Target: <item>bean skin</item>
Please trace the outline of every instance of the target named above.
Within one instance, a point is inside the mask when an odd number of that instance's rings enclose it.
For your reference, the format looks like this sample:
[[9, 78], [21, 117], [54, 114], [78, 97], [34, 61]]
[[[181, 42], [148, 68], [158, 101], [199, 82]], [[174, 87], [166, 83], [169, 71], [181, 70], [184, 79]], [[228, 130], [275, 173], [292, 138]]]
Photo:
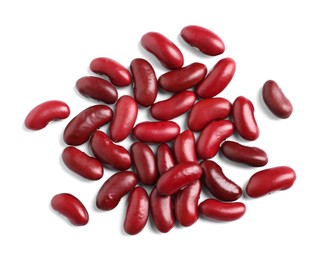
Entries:
[[172, 150], [167, 143], [163, 143], [158, 146], [156, 157], [157, 165], [157, 167], [159, 175], [162, 175], [176, 164]]
[[194, 135], [192, 131], [190, 130], [185, 130], [185, 131], [179, 134], [176, 138], [174, 142], [174, 152], [175, 158], [177, 163], [190, 161], [191, 162], [198, 162], [198, 159], [196, 153], [196, 144]]

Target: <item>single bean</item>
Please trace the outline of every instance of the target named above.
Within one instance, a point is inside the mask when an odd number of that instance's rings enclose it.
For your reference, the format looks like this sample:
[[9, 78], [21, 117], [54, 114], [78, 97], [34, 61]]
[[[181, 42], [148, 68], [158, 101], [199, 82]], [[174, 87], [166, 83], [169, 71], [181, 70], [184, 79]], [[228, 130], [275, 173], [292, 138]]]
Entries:
[[157, 163], [157, 167], [159, 175], [162, 175], [176, 164], [172, 150], [167, 143], [163, 143], [158, 146], [156, 158]]
[[196, 154], [196, 150], [195, 137], [192, 131], [190, 130], [185, 130], [185, 131], [179, 134], [176, 138], [174, 142], [174, 152], [175, 158], [177, 163], [189, 161], [192, 162], [198, 162], [198, 159]]

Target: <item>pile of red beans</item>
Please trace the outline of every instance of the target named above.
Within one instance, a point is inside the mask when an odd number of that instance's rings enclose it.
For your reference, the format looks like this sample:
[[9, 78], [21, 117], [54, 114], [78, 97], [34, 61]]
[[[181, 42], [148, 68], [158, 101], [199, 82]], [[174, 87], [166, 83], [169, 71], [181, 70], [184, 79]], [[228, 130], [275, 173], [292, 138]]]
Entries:
[[[150, 215], [155, 227], [161, 232], [169, 232], [177, 222], [183, 226], [190, 226], [195, 223], [201, 214], [207, 218], [222, 221], [230, 221], [238, 219], [243, 216], [246, 210], [245, 204], [237, 201], [243, 194], [242, 188], [226, 176], [221, 168], [213, 159], [219, 151], [229, 160], [255, 167], [265, 166], [268, 162], [268, 157], [264, 150], [226, 139], [235, 134], [246, 140], [256, 140], [259, 136], [259, 128], [256, 122], [252, 102], [244, 96], [237, 97], [232, 103], [223, 97], [215, 97], [224, 90], [233, 78], [237, 66], [232, 58], [224, 58], [218, 61], [209, 73], [205, 64], [195, 62], [184, 67], [184, 56], [176, 45], [162, 34], [155, 32], [147, 32], [141, 39], [141, 45], [156, 58], [169, 71], [157, 77], [150, 62], [142, 58], [132, 60], [129, 70], [113, 59], [106, 57], [95, 58], [90, 64], [91, 71], [99, 75], [82, 77], [76, 83], [76, 88], [82, 95], [100, 102], [81, 111], [65, 127], [63, 138], [67, 146], [62, 153], [63, 161], [68, 168], [84, 178], [95, 181], [103, 177], [105, 167], [116, 171], [103, 183], [96, 196], [96, 205], [98, 209], [107, 211], [115, 208], [123, 197], [128, 195], [127, 211], [124, 221], [124, 230], [129, 234], [137, 234], [144, 228]], [[295, 170], [286, 166], [279, 166], [259, 171], [252, 175], [247, 183], [245, 193], [250, 197], [260, 197], [277, 190], [285, 190], [292, 186], [296, 178]], [[224, 43], [218, 35], [203, 27], [192, 25], [182, 29], [180, 34], [183, 40], [206, 55], [215, 56], [223, 53], [225, 49]], [[28, 129], [38, 130], [44, 128], [50, 121], [67, 118], [70, 113], [69, 106], [62, 101], [51, 100], [37, 106], [26, 116], [25, 125]], [[86, 225], [89, 220], [88, 212], [82, 202], [72, 194], [62, 193], [54, 196], [51, 201], [52, 208], [62, 214], [74, 225]], [[287, 118], [292, 114], [292, 106], [275, 81], [267, 80], [262, 89], [262, 95], [265, 104], [276, 117]], [[153, 121], [136, 122], [140, 107], [149, 109]], [[181, 131], [180, 126], [173, 120], [187, 112], [187, 130]], [[133, 95], [118, 96], [117, 88], [125, 87], [133, 84]], [[170, 98], [156, 102], [159, 89], [172, 94]], [[118, 143], [127, 138], [135, 138], [129, 151]], [[214, 196], [200, 202], [201, 189], [205, 189]], [[92, 154], [87, 154], [76, 147], [88, 142]], [[151, 150], [151, 144], [157, 144], [157, 151]], [[108, 132], [99, 129], [108, 124]], [[116, 103], [114, 109], [107, 105]]]

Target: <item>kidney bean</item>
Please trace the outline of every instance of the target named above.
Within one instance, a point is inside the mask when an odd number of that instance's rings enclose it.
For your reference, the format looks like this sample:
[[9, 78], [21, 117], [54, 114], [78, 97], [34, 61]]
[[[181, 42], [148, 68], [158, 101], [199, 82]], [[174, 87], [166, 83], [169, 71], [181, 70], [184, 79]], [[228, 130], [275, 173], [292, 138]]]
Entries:
[[136, 58], [131, 62], [130, 67], [132, 73], [134, 85], [133, 90], [134, 97], [136, 102], [141, 105], [145, 107], [151, 106], [154, 102], [157, 96], [158, 91], [158, 87], [157, 78], [154, 70], [151, 64], [147, 60], [140, 58]]
[[271, 80], [269, 80], [264, 83], [262, 90], [262, 93], [263, 99], [266, 105], [272, 113], [278, 117], [283, 119], [287, 118], [292, 114], [293, 108], [291, 103], [287, 97], [285, 95], [282, 90], [275, 81]]
[[113, 169], [124, 170], [128, 169], [131, 165], [132, 161], [129, 152], [122, 146], [114, 144], [110, 138], [103, 132], [97, 129], [93, 134], [90, 140], [90, 146], [93, 153], [96, 158], [103, 164]]
[[286, 166], [277, 166], [279, 167], [274, 167], [257, 172], [251, 176], [246, 187], [246, 192], [249, 197], [255, 198], [263, 196], [270, 193], [274, 191], [283, 190], [289, 189], [294, 183], [296, 179], [296, 175], [295, 171], [291, 168]]
[[139, 142], [136, 142], [131, 145], [130, 151], [133, 163], [136, 169], [136, 172], [141, 183], [147, 185], [152, 185], [156, 183], [158, 179], [158, 175], [155, 156], [152, 150], [147, 144]]
[[211, 199], [207, 199], [201, 203], [200, 202], [199, 208], [199, 212], [206, 217], [214, 220], [223, 221], [232, 221], [236, 220], [240, 218], [244, 215], [246, 211], [246, 207], [244, 203], [240, 202], [223, 202], [215, 199], [209, 198]]
[[203, 171], [202, 181], [213, 196], [220, 200], [227, 201], [234, 201], [240, 198], [242, 194], [242, 190], [240, 186], [225, 176], [222, 169], [218, 164], [213, 161], [208, 160], [204, 160], [200, 165], [202, 167]]
[[64, 141], [69, 145], [80, 145], [86, 142], [95, 130], [111, 121], [113, 116], [113, 112], [109, 106], [103, 105], [96, 105], [89, 107], [82, 111], [71, 120], [66, 127], [64, 131]]
[[161, 175], [157, 183], [157, 188], [158, 192], [164, 195], [173, 195], [181, 189], [189, 184], [194, 181], [199, 179], [202, 174], [202, 170], [198, 163], [190, 162], [182, 162], [169, 169], [168, 171]]
[[132, 130], [135, 124], [137, 118], [138, 112], [138, 107], [135, 101], [131, 96], [125, 95], [121, 97], [117, 100], [114, 117], [111, 122], [109, 128], [109, 135], [111, 139], [115, 142], [119, 142], [123, 140], [127, 137], [128, 137]]
[[106, 75], [115, 86], [122, 87], [130, 85], [132, 81], [130, 72], [122, 65], [118, 62], [110, 58], [104, 57], [98, 57], [91, 61], [90, 66], [91, 71], [95, 72], [94, 73]]
[[54, 196], [53, 197], [51, 201], [51, 206], [54, 210], [58, 212], [68, 219], [71, 224], [78, 226], [83, 226], [87, 224], [89, 220], [89, 217], [88, 212], [82, 202], [77, 198], [73, 195], [68, 193], [61, 193]]
[[190, 130], [185, 130], [185, 131], [179, 134], [176, 138], [174, 142], [174, 152], [175, 158], [178, 163], [183, 162], [189, 161], [192, 162], [198, 162], [196, 151], [195, 138], [193, 132]]
[[47, 126], [48, 123], [55, 120], [63, 119], [67, 118], [70, 114], [70, 110], [68, 105], [64, 102], [57, 100], [51, 100], [40, 104], [33, 108], [28, 114], [25, 119], [25, 127], [31, 130], [38, 130], [42, 129]]
[[162, 121], [170, 120], [183, 114], [189, 110], [193, 105], [196, 99], [196, 95], [191, 91], [183, 91], [173, 95], [173, 96], [168, 99], [160, 101], [155, 103], [151, 106], [150, 110], [152, 117], [158, 120], [164, 120]]
[[159, 86], [168, 91], [173, 92], [179, 92], [191, 88], [195, 86], [206, 76], [207, 72], [207, 67], [201, 63], [196, 62], [187, 66], [171, 71], [167, 72], [163, 74], [159, 77], [158, 82]]
[[91, 98], [100, 101], [104, 102], [108, 104], [112, 104], [116, 102], [118, 98], [118, 93], [116, 89], [110, 82], [105, 80], [101, 78], [90, 76], [86, 76], [77, 80], [76, 85], [76, 87], [80, 94], [84, 95], [83, 96]]
[[200, 26], [194, 25], [190, 25], [185, 27], [181, 30], [180, 36], [187, 42], [187, 43], [201, 51], [203, 53], [211, 56], [215, 56], [223, 53], [225, 49], [225, 47], [224, 43], [218, 35], [206, 28]]
[[159, 143], [164, 143], [168, 142], [172, 140], [178, 135], [180, 131], [180, 127], [177, 123], [170, 121], [156, 122], [152, 122], [146, 121], [138, 124], [134, 127], [132, 132], [135, 137], [140, 141], [142, 142]]
[[198, 202], [200, 197], [201, 189], [201, 182], [198, 180], [196, 180], [178, 192], [176, 197], [175, 198], [174, 209], [176, 218], [181, 225], [184, 226], [190, 226], [195, 223], [198, 219], [199, 215], [198, 210]]
[[235, 127], [240, 136], [247, 140], [251, 141], [256, 140], [259, 136], [259, 130], [254, 114], [254, 107], [251, 101], [243, 96], [238, 96], [235, 100], [232, 107], [232, 114], [234, 122]]
[[158, 146], [156, 158], [157, 166], [158, 171], [159, 175], [162, 175], [176, 164], [172, 150], [167, 143], [163, 143]]
[[188, 117], [187, 124], [190, 130], [195, 131], [199, 131], [203, 129], [209, 122], [223, 119], [229, 116], [232, 108], [232, 104], [228, 100], [224, 98], [216, 97], [218, 98], [212, 98], [201, 100], [194, 104], [189, 113]]
[[220, 144], [228, 137], [234, 133], [234, 126], [232, 122], [228, 120], [220, 120], [218, 121], [214, 121], [208, 124], [201, 132], [196, 144], [196, 151], [199, 158], [204, 159], [208, 159], [216, 155], [219, 149]]
[[246, 164], [251, 166], [258, 167], [266, 165], [268, 162], [268, 157], [265, 151], [259, 148], [255, 147], [246, 146], [234, 141], [225, 141], [221, 146], [220, 148], [222, 152], [223, 155], [227, 158], [233, 161]]
[[184, 58], [182, 53], [176, 45], [165, 36], [157, 32], [148, 32], [142, 36], [141, 40], [141, 44], [146, 50], [154, 55], [164, 67], [172, 70], [177, 69], [182, 67], [184, 63]]
[[143, 187], [135, 187], [130, 193], [128, 198], [128, 202], [125, 219], [124, 222], [124, 231], [129, 234], [131, 235], [135, 235], [142, 231], [143, 229], [146, 225], [148, 219], [149, 211], [149, 198], [147, 193]]
[[130, 171], [122, 171], [114, 174], [105, 181], [98, 192], [96, 199], [96, 205], [98, 209], [105, 210], [111, 210], [115, 208], [119, 203], [121, 199], [133, 189], [137, 185], [138, 181], [137, 177], [135, 173]]
[[101, 179], [104, 173], [103, 165], [96, 159], [88, 155], [75, 147], [69, 146], [64, 149], [62, 153], [62, 158], [64, 163], [70, 170], [87, 179], [92, 180], [97, 180]]
[[235, 61], [231, 58], [224, 58], [219, 61], [216, 64], [206, 77], [199, 83], [196, 89], [196, 93], [199, 97], [204, 98], [210, 98], [215, 96], [222, 92], [225, 89], [232, 79], [234, 75], [236, 67]]
[[158, 192], [156, 186], [152, 189], [152, 190], [150, 194], [150, 200], [149, 200], [151, 216], [154, 224], [157, 229], [161, 232], [166, 233], [168, 232], [174, 227], [175, 223], [175, 219], [172, 200], [172, 197], [167, 195], [163, 195]]

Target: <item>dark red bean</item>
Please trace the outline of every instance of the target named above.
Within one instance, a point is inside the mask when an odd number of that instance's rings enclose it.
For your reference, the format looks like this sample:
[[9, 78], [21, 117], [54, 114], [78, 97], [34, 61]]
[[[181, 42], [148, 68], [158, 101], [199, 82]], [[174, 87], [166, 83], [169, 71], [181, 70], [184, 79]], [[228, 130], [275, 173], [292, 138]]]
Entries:
[[240, 136], [247, 140], [251, 141], [256, 140], [259, 136], [260, 131], [259, 130], [254, 114], [254, 107], [251, 101], [243, 96], [240, 96], [235, 99], [232, 109], [232, 114], [234, 122], [235, 127]]
[[111, 122], [109, 128], [109, 135], [111, 139], [115, 142], [119, 142], [123, 140], [127, 137], [128, 137], [132, 130], [135, 124], [137, 118], [138, 112], [138, 107], [135, 101], [131, 96], [125, 95], [121, 97], [117, 100], [114, 117]]
[[130, 85], [132, 81], [130, 72], [122, 65], [118, 62], [110, 58], [104, 57], [99, 57], [91, 61], [90, 66], [91, 71], [96, 72], [94, 73], [106, 75], [115, 86], [122, 87]]
[[174, 152], [175, 158], [177, 163], [189, 161], [192, 162], [198, 162], [197, 156], [196, 153], [196, 144], [194, 135], [192, 131], [190, 130], [185, 130], [185, 131], [179, 134], [176, 138], [174, 142]]
[[204, 159], [208, 159], [216, 155], [219, 149], [220, 145], [227, 137], [231, 136], [234, 132], [234, 126], [232, 122], [228, 120], [220, 120], [218, 121], [214, 121], [208, 124], [202, 131], [197, 141], [196, 146], [196, 151], [199, 158]]
[[131, 145], [130, 151], [133, 163], [135, 167], [138, 178], [142, 184], [147, 185], [152, 185], [156, 183], [158, 179], [158, 175], [155, 156], [152, 150], [147, 144], [139, 142], [136, 142]]
[[196, 93], [199, 97], [204, 98], [210, 98], [215, 96], [222, 92], [225, 89], [232, 79], [234, 75], [236, 67], [235, 61], [231, 58], [224, 58], [219, 61], [209, 73], [198, 85], [196, 89]]
[[177, 69], [182, 67], [184, 63], [184, 58], [182, 53], [176, 45], [166, 37], [160, 33], [154, 32], [145, 33], [141, 39], [141, 43], [144, 48], [155, 56], [164, 67], [172, 70]]
[[84, 95], [83, 96], [91, 98], [100, 101], [104, 102], [108, 104], [112, 104], [116, 102], [118, 98], [118, 93], [116, 89], [110, 82], [105, 80], [101, 78], [90, 76], [86, 76], [77, 80], [76, 85], [76, 87], [80, 94]]
[[165, 143], [171, 141], [178, 135], [180, 131], [180, 127], [177, 123], [170, 121], [156, 122], [152, 122], [146, 121], [138, 124], [134, 127], [132, 132], [135, 137], [140, 141], [142, 142], [157, 143]]
[[171, 196], [165, 195], [160, 194], [157, 190], [157, 189], [156, 185], [152, 190], [150, 194], [150, 210], [152, 219], [155, 226], [160, 232], [166, 233], [168, 232], [174, 227], [175, 223], [175, 219], [173, 207], [172, 198]]
[[194, 181], [199, 179], [202, 174], [202, 170], [198, 163], [190, 162], [184, 162], [178, 164], [171, 168], [166, 172], [162, 175], [160, 177], [157, 183], [157, 188], [158, 192], [164, 195], [173, 195], [181, 189], [189, 184]]
[[96, 159], [88, 155], [75, 147], [69, 146], [64, 149], [62, 154], [62, 158], [64, 163], [70, 170], [87, 179], [92, 180], [97, 180], [101, 179], [104, 173], [103, 165]]
[[157, 96], [158, 91], [158, 87], [157, 78], [154, 70], [151, 64], [145, 59], [138, 58], [131, 61], [130, 68], [132, 73], [134, 85], [133, 83], [133, 91], [134, 97], [136, 102], [142, 106], [147, 107], [151, 106], [154, 102]]
[[68, 105], [64, 102], [57, 100], [51, 100], [40, 104], [33, 108], [28, 114], [25, 119], [25, 124], [26, 128], [33, 130], [38, 130], [42, 129], [47, 126], [48, 123], [55, 120], [58, 120], [67, 118], [70, 114], [70, 110]]
[[273, 114], [278, 117], [284, 119], [288, 118], [292, 113], [293, 109], [293, 107], [291, 103], [287, 97], [285, 95], [282, 90], [275, 81], [271, 80], [269, 80], [264, 83], [262, 90], [262, 93], [263, 99], [266, 105]]
[[95, 130], [111, 121], [113, 116], [113, 112], [109, 106], [103, 105], [96, 105], [89, 107], [82, 111], [71, 120], [66, 127], [64, 131], [64, 141], [69, 145], [80, 145], [86, 142]]
[[245, 164], [256, 167], [265, 166], [268, 162], [268, 157], [265, 151], [259, 148], [255, 147], [246, 146], [236, 142], [232, 141], [225, 141], [221, 146], [220, 148], [222, 152], [223, 155], [227, 158], [233, 161]]
[[169, 146], [168, 144], [164, 143], [158, 146], [156, 158], [157, 163], [157, 167], [159, 175], [162, 175], [176, 164], [172, 150]]
[[279, 167], [274, 167], [257, 172], [251, 176], [246, 187], [246, 192], [249, 197], [257, 198], [265, 195], [270, 193], [274, 191], [283, 190], [289, 189], [294, 183], [296, 179], [296, 175], [295, 171], [291, 168], [286, 166], [277, 166]]
[[215, 56], [223, 53], [225, 49], [225, 46], [223, 42], [219, 36], [213, 32], [206, 28], [200, 26], [194, 25], [189, 25], [191, 26], [187, 26], [182, 29], [180, 34], [181, 36], [187, 43], [201, 51], [203, 53], [208, 55]]
[[155, 103], [151, 106], [150, 110], [152, 117], [158, 120], [164, 120], [162, 121], [170, 120], [183, 114], [189, 110], [193, 105], [196, 99], [196, 95], [191, 91], [183, 91], [173, 95], [173, 96], [168, 99], [160, 101]]
[[138, 181], [136, 174], [130, 171], [124, 171], [122, 172], [118, 172], [109, 177], [101, 187], [96, 197], [96, 205], [98, 209], [105, 210], [111, 210], [115, 208], [119, 203], [121, 199], [133, 189], [137, 185]]
[[174, 208], [175, 212], [175, 216], [179, 223], [183, 226], [190, 226], [195, 223], [198, 219], [199, 215], [198, 210], [198, 204], [200, 196], [201, 190], [201, 182], [198, 180], [196, 180], [178, 192], [176, 197], [175, 198]]
[[71, 224], [78, 226], [82, 226], [87, 224], [89, 220], [89, 217], [88, 212], [82, 202], [77, 198], [73, 195], [68, 193], [61, 193], [54, 196], [51, 201], [51, 206], [54, 210], [58, 212], [68, 219]]
[[206, 199], [206, 200], [199, 204], [199, 212], [206, 217], [214, 220], [223, 221], [232, 221], [236, 220], [240, 218], [244, 215], [246, 211], [246, 207], [244, 203], [240, 202], [224, 202], [214, 199]]
[[163, 74], [159, 77], [158, 82], [159, 86], [168, 91], [173, 92], [178, 92], [191, 88], [195, 86], [206, 76], [207, 72], [207, 68], [204, 64], [196, 62], [189, 65], [179, 69], [171, 71], [168, 72]]
[[218, 164], [213, 161], [208, 160], [204, 160], [200, 165], [203, 170], [203, 174], [202, 178], [203, 182], [207, 188], [213, 196], [220, 200], [227, 201], [234, 201], [241, 197], [242, 193], [242, 188], [224, 175], [222, 168]]
[[130, 167], [132, 162], [129, 152], [122, 146], [114, 144], [110, 138], [103, 132], [97, 129], [93, 134], [90, 140], [90, 146], [93, 153], [96, 158], [102, 163], [108, 167], [119, 170], [125, 170]]
[[132, 235], [139, 234], [137, 233], [141, 232], [146, 225], [148, 219], [149, 211], [149, 198], [147, 193], [143, 187], [135, 187], [130, 193], [129, 195], [128, 202], [125, 219], [124, 222], [124, 231], [129, 234]]
[[189, 113], [188, 117], [187, 124], [190, 130], [195, 131], [199, 131], [203, 129], [208, 123], [212, 121], [225, 119], [230, 113], [232, 108], [232, 104], [224, 98], [216, 97], [218, 98], [212, 98], [201, 100], [193, 105]]

